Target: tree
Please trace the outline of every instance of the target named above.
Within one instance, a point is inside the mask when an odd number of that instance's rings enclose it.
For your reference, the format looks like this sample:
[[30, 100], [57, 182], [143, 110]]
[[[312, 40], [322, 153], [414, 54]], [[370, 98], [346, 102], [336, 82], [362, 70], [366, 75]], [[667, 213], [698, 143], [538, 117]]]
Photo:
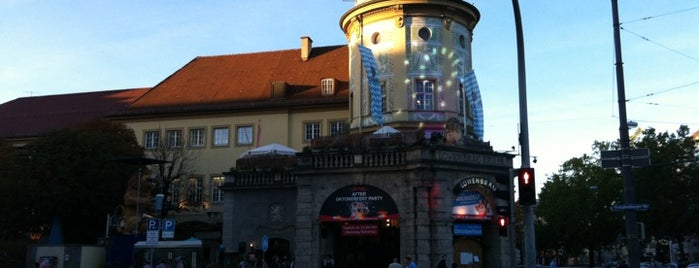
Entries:
[[[15, 197], [16, 191], [21, 183], [18, 175], [20, 170], [16, 149], [6, 142], [5, 139], [0, 139], [0, 204], [4, 204], [0, 208], [0, 212], [4, 216], [0, 218], [0, 240], [14, 239], [24, 235], [23, 231], [24, 222], [18, 222], [18, 215], [17, 210], [24, 210], [24, 206]], [[30, 213], [21, 213], [27, 215]]]
[[[56, 130], [26, 146], [17, 155], [21, 168], [25, 172], [15, 179], [23, 182], [14, 190], [23, 194], [14, 196], [24, 204], [22, 213], [17, 221], [25, 222], [25, 227], [36, 228], [35, 224], [48, 225], [56, 218], [62, 221], [64, 242], [77, 243], [93, 243], [103, 234], [107, 214], [111, 213], [120, 202], [129, 177], [135, 173], [135, 168], [125, 167], [109, 160], [119, 157], [135, 155], [143, 155], [143, 151], [136, 141], [133, 131], [123, 125], [101, 120], [96, 120], [77, 127]], [[32, 216], [27, 217], [30, 211]]]
[[[538, 228], [546, 234], [553, 237], [572, 254], [577, 254], [584, 248], [593, 249], [600, 246], [611, 244], [620, 235], [625, 235], [622, 218], [623, 213], [611, 212], [610, 205], [622, 203], [623, 183], [621, 176], [615, 169], [601, 169], [599, 155], [600, 151], [620, 149], [618, 141], [616, 142], [595, 142], [593, 146], [594, 154], [570, 159], [563, 164], [558, 172], [552, 175], [542, 189], [537, 214], [539, 218]], [[650, 149], [651, 166], [634, 169], [633, 174], [637, 203], [650, 203], [650, 210], [638, 213], [640, 221], [644, 222], [647, 228], [647, 237], [652, 235], [658, 238], [671, 238], [680, 242], [683, 235], [696, 233], [699, 219], [699, 210], [696, 189], [699, 189], [699, 167], [697, 163], [698, 149], [686, 126], [681, 126], [675, 134], [663, 133], [658, 134], [652, 128], [636, 132], [631, 141], [631, 148], [646, 148]], [[555, 246], [547, 243], [548, 247]]]
[[[583, 155], [582, 157], [570, 159], [564, 163], [556, 174], [552, 175], [541, 190], [540, 203], [536, 211], [539, 221], [539, 229], [553, 240], [547, 245], [541, 245], [547, 248], [557, 249], [561, 247], [567, 252], [576, 256], [586, 249], [593, 250], [612, 243], [621, 231], [621, 215], [611, 212], [610, 207], [613, 203], [618, 203], [621, 197], [619, 193], [621, 182], [614, 172], [602, 169], [599, 165], [597, 159], [588, 155]], [[590, 254], [590, 265], [594, 264], [594, 254]]]
[[651, 157], [651, 166], [635, 170], [634, 177], [637, 190], [637, 200], [641, 203], [647, 203], [651, 205], [649, 211], [638, 213], [638, 220], [645, 223], [647, 237], [653, 236], [658, 239], [664, 239], [678, 241], [683, 241], [685, 235], [699, 233], [699, 197], [697, 193], [699, 186], [699, 166], [697, 157], [699, 150], [687, 127], [683, 126], [674, 133], [658, 133], [653, 129], [643, 130], [643, 136], [634, 145], [639, 148], [649, 148]]
[[[155, 185], [153, 194], [163, 194], [165, 199], [160, 217], [167, 217], [171, 210], [178, 210], [182, 207], [198, 205], [200, 204], [187, 204], [187, 200], [181, 200], [179, 194], [180, 190], [188, 186], [186, 179], [196, 173], [196, 160], [198, 156], [197, 152], [190, 147], [187, 143], [183, 143], [182, 140], [172, 139], [168, 138], [165, 142], [160, 142], [156, 148], [146, 151], [146, 155], [151, 158], [166, 161], [167, 163], [153, 165], [151, 172], [155, 177], [154, 179]], [[173, 203], [178, 206], [173, 208]], [[196, 187], [201, 187], [201, 185], [196, 185]]]

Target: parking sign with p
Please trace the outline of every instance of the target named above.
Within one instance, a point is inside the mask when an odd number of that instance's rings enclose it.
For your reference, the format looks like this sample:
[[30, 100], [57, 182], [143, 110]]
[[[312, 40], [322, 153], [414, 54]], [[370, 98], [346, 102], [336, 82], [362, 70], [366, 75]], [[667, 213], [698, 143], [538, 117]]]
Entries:
[[147, 230], [150, 231], [158, 231], [160, 228], [160, 223], [159, 219], [147, 219]]

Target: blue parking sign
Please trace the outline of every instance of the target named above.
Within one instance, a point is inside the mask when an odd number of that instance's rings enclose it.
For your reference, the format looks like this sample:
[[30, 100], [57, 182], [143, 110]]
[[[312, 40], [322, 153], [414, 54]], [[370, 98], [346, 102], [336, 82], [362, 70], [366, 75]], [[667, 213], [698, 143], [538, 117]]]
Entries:
[[155, 219], [151, 218], [152, 219], [147, 219], [147, 230], [150, 231], [156, 231], [160, 229], [160, 223], [159, 219]]
[[162, 233], [162, 237], [165, 238], [174, 238], [175, 229], [176, 223], [175, 219], [165, 219], [163, 220]]

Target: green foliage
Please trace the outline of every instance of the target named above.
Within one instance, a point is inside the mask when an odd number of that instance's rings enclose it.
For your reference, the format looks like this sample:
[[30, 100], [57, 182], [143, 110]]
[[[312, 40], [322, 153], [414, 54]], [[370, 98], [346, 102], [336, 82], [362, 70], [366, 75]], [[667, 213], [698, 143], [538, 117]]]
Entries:
[[540, 229], [549, 235], [549, 241], [541, 241], [546, 248], [557, 248], [562, 245], [568, 252], [576, 254], [587, 248], [595, 247], [612, 243], [622, 228], [621, 215], [611, 212], [610, 206], [615, 203], [619, 203], [621, 198], [618, 191], [621, 185], [621, 181], [614, 172], [602, 169], [599, 165], [597, 158], [587, 155], [581, 157], [570, 159], [563, 164], [558, 173], [553, 175], [545, 184], [540, 195], [540, 204], [535, 213], [540, 219]]
[[100, 120], [91, 122], [76, 128], [57, 130], [37, 140], [23, 148], [12, 157], [18, 166], [7, 180], [14, 183], [10, 188], [2, 190], [13, 193], [14, 206], [2, 213], [6, 215], [10, 213], [13, 224], [25, 230], [15, 230], [19, 232], [49, 224], [54, 217], [62, 219], [64, 239], [68, 243], [94, 243], [97, 237], [104, 235], [106, 214], [111, 213], [121, 201], [128, 179], [135, 171], [135, 167], [127, 166], [109, 160], [127, 156], [143, 156], [143, 149], [138, 146], [134, 133], [123, 125]]
[[636, 198], [638, 202], [651, 204], [650, 211], [638, 213], [638, 220], [645, 223], [648, 236], [652, 235], [658, 238], [680, 238], [683, 234], [699, 233], [699, 171], [699, 165], [697, 158], [699, 151], [687, 127], [683, 126], [675, 133], [656, 133], [654, 129], [649, 129], [643, 132], [643, 137], [633, 144], [639, 148], [649, 148], [651, 156], [651, 167], [634, 170], [634, 176], [636, 188]]
[[[539, 206], [536, 211], [538, 218], [537, 229], [547, 240], [536, 239], [540, 248], [551, 249], [562, 247], [569, 253], [577, 254], [583, 249], [594, 249], [614, 243], [616, 238], [625, 234], [623, 223], [623, 213], [610, 211], [613, 204], [623, 204], [623, 179], [618, 170], [600, 168], [599, 152], [619, 149], [619, 142], [598, 142], [593, 143], [594, 154], [570, 159], [561, 166], [558, 172], [552, 175], [541, 190]], [[650, 211], [638, 212], [638, 219], [646, 224], [646, 235], [658, 238], [678, 238], [684, 235], [698, 232], [699, 212], [698, 200], [699, 180], [698, 149], [686, 126], [681, 126], [677, 133], [657, 133], [653, 128], [636, 133], [631, 143], [631, 148], [646, 148], [650, 149], [651, 167], [634, 168], [633, 172], [636, 203], [650, 203]]]

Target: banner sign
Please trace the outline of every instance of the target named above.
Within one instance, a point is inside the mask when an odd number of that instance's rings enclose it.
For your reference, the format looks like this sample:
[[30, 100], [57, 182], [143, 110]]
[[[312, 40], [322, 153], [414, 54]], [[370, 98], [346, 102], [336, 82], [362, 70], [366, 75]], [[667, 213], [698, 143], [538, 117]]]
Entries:
[[455, 236], [475, 236], [479, 237], [483, 235], [482, 225], [481, 224], [459, 223], [454, 223], [453, 228], [453, 232]]
[[474, 122], [473, 128], [475, 133], [479, 140], [483, 140], [484, 132], [484, 127], [483, 110], [480, 92], [478, 84], [476, 78], [475, 73], [472, 69], [463, 79], [464, 88], [466, 97], [473, 114]]
[[319, 218], [322, 221], [373, 221], [389, 219], [398, 219], [399, 217], [397, 206], [393, 199], [384, 191], [376, 187], [367, 185], [356, 185], [354, 186], [347, 186], [339, 189], [334, 192], [326, 199], [321, 208]]
[[367, 77], [370, 95], [370, 108], [371, 114], [379, 126], [383, 126], [382, 113], [382, 91], [378, 74], [378, 66], [371, 50], [365, 46], [359, 45], [360, 55], [361, 53], [362, 63]]
[[378, 236], [378, 224], [343, 224], [342, 227], [342, 231], [341, 235], [344, 236]]

